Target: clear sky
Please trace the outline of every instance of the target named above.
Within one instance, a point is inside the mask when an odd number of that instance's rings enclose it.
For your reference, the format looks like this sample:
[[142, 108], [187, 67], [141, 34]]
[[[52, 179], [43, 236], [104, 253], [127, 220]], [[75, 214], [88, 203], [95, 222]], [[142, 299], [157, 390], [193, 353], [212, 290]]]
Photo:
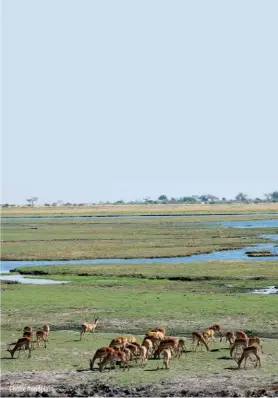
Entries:
[[142, 199], [147, 196], [155, 199], [161, 194], [176, 197], [206, 193], [233, 198], [240, 190], [253, 198], [278, 189], [278, 46], [278, 0], [272, 0], [68, 0], [3, 0], [2, 17], [2, 203], [26, 203], [26, 197], [37, 196], [39, 203], [51, 203], [57, 200], [68, 202], [89, 202]]

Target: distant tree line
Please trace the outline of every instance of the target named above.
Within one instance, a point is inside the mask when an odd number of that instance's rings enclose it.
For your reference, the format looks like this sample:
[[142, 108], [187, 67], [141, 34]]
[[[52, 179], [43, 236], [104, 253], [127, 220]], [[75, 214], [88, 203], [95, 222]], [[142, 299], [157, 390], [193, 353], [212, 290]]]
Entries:
[[[153, 200], [149, 197], [147, 197], [142, 200], [133, 201], [129, 201], [119, 200], [115, 202], [111, 202], [107, 201], [106, 202], [90, 203], [72, 203], [68, 202], [64, 203], [62, 200], [58, 200], [52, 203], [46, 203], [43, 205], [47, 207], [66, 206], [82, 206], [100, 204], [113, 204], [117, 205], [124, 204], [204, 204], [237, 203], [273, 203], [278, 202], [278, 191], [275, 191], [271, 193], [264, 194], [264, 198], [251, 198], [247, 195], [241, 192], [236, 195], [234, 199], [228, 199], [224, 197], [220, 198], [211, 194], [199, 195], [186, 196], [178, 198], [171, 197], [171, 199], [164, 194], [160, 195], [157, 199]], [[28, 206], [33, 207], [38, 200], [38, 197], [30, 197], [26, 199]], [[1, 205], [1, 207], [14, 207], [17, 205], [13, 204], [6, 203]]]

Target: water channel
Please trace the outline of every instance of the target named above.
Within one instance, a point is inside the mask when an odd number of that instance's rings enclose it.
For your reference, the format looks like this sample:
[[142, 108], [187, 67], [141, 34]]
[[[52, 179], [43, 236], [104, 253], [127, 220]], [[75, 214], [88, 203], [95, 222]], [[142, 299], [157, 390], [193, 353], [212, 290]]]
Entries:
[[[240, 260], [259, 261], [272, 260], [276, 257], [248, 257], [245, 251], [265, 250], [269, 250], [273, 253], [278, 255], [278, 245], [274, 243], [265, 243], [260, 245], [231, 250], [216, 251], [211, 253], [198, 254], [182, 257], [146, 258], [121, 258], [74, 260], [54, 260], [10, 261], [1, 261], [1, 272], [0, 279], [5, 280], [11, 280], [13, 276], [13, 280], [23, 283], [36, 283], [36, 281], [41, 284], [48, 283], [66, 283], [63, 281], [55, 281], [39, 279], [30, 279], [25, 276], [19, 275], [2, 275], [16, 268], [26, 266], [62, 265], [89, 264], [116, 264], [123, 263], [134, 264], [142, 263], [146, 264], [159, 263], [185, 263], [201, 261], [218, 260]], [[269, 228], [274, 227], [278, 228], [278, 219], [272, 219], [264, 220], [232, 221], [205, 222], [201, 224], [215, 224], [230, 228]], [[265, 234], [260, 236], [267, 239], [278, 240], [278, 234]], [[126, 216], [123, 218], [132, 217], [144, 217], [142, 216]], [[48, 219], [50, 217], [44, 217]]]

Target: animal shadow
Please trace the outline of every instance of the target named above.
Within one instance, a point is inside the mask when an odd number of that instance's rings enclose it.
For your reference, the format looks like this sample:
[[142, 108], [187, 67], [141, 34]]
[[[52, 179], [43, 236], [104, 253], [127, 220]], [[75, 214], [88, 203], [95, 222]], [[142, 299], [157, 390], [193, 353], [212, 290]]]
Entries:
[[92, 369], [94, 370], [88, 369], [76, 369], [76, 372], [89, 372], [87, 373], [94, 371], [99, 371], [99, 369], [97, 368]]
[[223, 369], [228, 370], [234, 370], [235, 371], [240, 369], [237, 367], [227, 367]]

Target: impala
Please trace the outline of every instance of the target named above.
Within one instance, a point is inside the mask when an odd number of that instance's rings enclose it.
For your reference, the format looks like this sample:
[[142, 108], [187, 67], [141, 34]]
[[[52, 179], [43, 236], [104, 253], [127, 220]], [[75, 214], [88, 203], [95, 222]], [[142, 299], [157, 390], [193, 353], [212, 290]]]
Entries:
[[236, 338], [240, 338], [248, 340], [249, 337], [248, 336], [244, 331], [240, 330], [236, 332]]
[[250, 337], [248, 341], [248, 346], [257, 346], [260, 350], [262, 354], [263, 352], [263, 348], [261, 340], [259, 337], [255, 336], [256, 337]]
[[82, 340], [82, 337], [83, 335], [85, 340], [85, 333], [88, 332], [94, 332], [99, 322], [99, 317], [98, 317], [94, 319], [94, 323], [91, 324], [86, 321], [81, 325], [81, 329], [82, 329], [80, 333], [80, 340]]
[[18, 341], [14, 343], [10, 343], [9, 346], [14, 345], [15, 343], [15, 347], [12, 349], [8, 348], [7, 351], [11, 353], [11, 357], [14, 358], [14, 354], [17, 350], [21, 350], [21, 348], [27, 349], [29, 350], [29, 353], [28, 358], [31, 358], [31, 351], [32, 343], [30, 337], [24, 337], [19, 339], [18, 340]]
[[164, 348], [162, 352], [163, 354], [163, 363], [165, 367], [165, 369], [169, 370], [170, 368], [170, 361], [172, 356], [172, 352], [170, 348], [165, 348], [165, 350]]
[[167, 348], [171, 348], [173, 352], [178, 353], [178, 347], [179, 343], [178, 339], [173, 337], [170, 337], [160, 342], [160, 344], [158, 348], [155, 352], [154, 354], [154, 358], [155, 358], [159, 357], [161, 352], [165, 349]]
[[248, 346], [248, 340], [244, 338], [237, 338], [234, 342], [230, 349], [230, 355], [232, 358], [234, 350], [235, 352], [236, 355], [238, 351], [239, 348], [240, 350], [240, 351]]
[[256, 363], [254, 366], [256, 368], [259, 361], [259, 367], [261, 367], [260, 356], [259, 358], [258, 351], [258, 347], [254, 346], [250, 346], [244, 348], [240, 358], [238, 361], [238, 368], [240, 368], [242, 361], [245, 360], [244, 364], [244, 368], [246, 368], [246, 362], [248, 358], [249, 357], [253, 354], [256, 358]]
[[[198, 346], [200, 345], [202, 350], [202, 348], [203, 344], [206, 348], [208, 352], [209, 350], [209, 348], [203, 336], [200, 332], [196, 331], [192, 333], [192, 339], [193, 349], [194, 347], [194, 342], [197, 341], [196, 347], [195, 349], [195, 353], [196, 351]], [[201, 345], [202, 343], [202, 347]]]
[[232, 346], [235, 340], [235, 335], [233, 331], [230, 331], [226, 333], [226, 343], [229, 342], [230, 347]]
[[217, 332], [220, 337], [220, 343], [222, 340], [222, 336], [223, 338], [221, 326], [219, 324], [215, 324], [213, 325], [209, 328], [215, 331], [213, 332]]
[[212, 329], [209, 329], [205, 330], [202, 334], [204, 338], [207, 342], [208, 343], [210, 342], [215, 343], [216, 341], [214, 337], [214, 330]]
[[47, 324], [46, 323], [43, 327], [43, 331], [44, 331], [47, 338], [47, 342], [48, 341], [48, 337], [50, 332], [50, 326]]
[[90, 360], [90, 369], [93, 370], [95, 361], [98, 359], [102, 359], [109, 354], [115, 351], [114, 350], [114, 349], [110, 347], [104, 346], [106, 347], [102, 347], [97, 350], [93, 358], [93, 359]]
[[41, 340], [42, 341], [44, 342], [44, 348], [46, 348], [47, 337], [46, 333], [42, 330], [40, 330], [36, 332], [37, 347], [40, 347]]
[[101, 373], [108, 363], [112, 364], [113, 362], [114, 364], [119, 361], [123, 363], [124, 367], [123, 368], [124, 371], [127, 366], [129, 371], [129, 366], [127, 357], [125, 353], [121, 351], [115, 351], [114, 349], [114, 352], [109, 353], [103, 360], [99, 365], [99, 369]]

